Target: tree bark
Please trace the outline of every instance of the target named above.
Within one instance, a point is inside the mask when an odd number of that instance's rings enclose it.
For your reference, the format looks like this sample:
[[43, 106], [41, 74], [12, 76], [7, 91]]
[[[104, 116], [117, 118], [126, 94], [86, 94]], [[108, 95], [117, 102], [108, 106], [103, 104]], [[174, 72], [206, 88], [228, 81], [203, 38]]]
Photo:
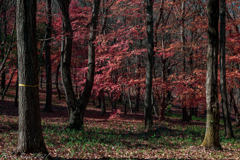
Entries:
[[226, 0], [220, 0], [220, 86], [222, 102], [223, 115], [224, 119], [225, 132], [225, 136], [227, 139], [232, 138], [234, 137], [231, 122], [229, 108], [228, 104], [226, 86], [226, 77], [225, 58], [225, 45], [226, 37], [225, 39], [226, 30], [225, 32], [226, 20], [225, 10], [226, 8]]
[[16, 69], [12, 71], [14, 72], [11, 74], [11, 75], [7, 86], [2, 93], [2, 100], [4, 100], [5, 93], [6, 93], [11, 83], [13, 75], [14, 75]]
[[219, 10], [219, 0], [209, 0], [208, 3], [207, 7], [208, 17], [208, 43], [207, 64], [207, 68], [206, 89], [206, 95], [207, 115], [206, 128], [205, 137], [201, 145], [207, 148], [220, 149], [221, 147], [219, 140], [219, 124], [220, 116], [218, 102], [218, 91], [217, 87], [218, 67], [218, 32]]
[[[183, 1], [182, 4], [182, 21], [181, 36], [182, 48], [181, 48], [184, 59], [183, 57], [183, 74], [185, 74], [185, 27], [184, 23], [185, 9], [185, 1]], [[186, 95], [183, 95], [182, 98], [182, 120], [185, 121], [189, 121], [188, 114], [187, 115], [186, 99]], [[185, 80], [185, 75], [184, 78]]]
[[233, 90], [231, 90], [230, 93], [230, 102], [231, 102], [235, 112], [236, 126], [239, 126], [240, 125], [240, 121], [238, 109], [236, 105], [235, 100], [233, 94]]
[[128, 98], [130, 110], [130, 113], [133, 113], [132, 106], [131, 98], [130, 91], [130, 87], [128, 90]]
[[156, 99], [153, 94], [153, 92], [151, 96], [153, 110], [156, 117], [159, 117], [157, 110], [156, 103]]
[[105, 101], [104, 91], [102, 89], [100, 92], [101, 108], [101, 113], [102, 117], [106, 112]]
[[18, 138], [17, 153], [38, 153], [45, 154], [47, 157], [48, 153], [43, 138], [42, 131], [40, 109], [39, 99], [38, 68], [38, 60], [36, 38], [36, 0], [17, 0], [17, 12], [16, 16], [17, 26], [17, 39], [18, 59], [19, 93], [19, 131]]
[[144, 106], [145, 106], [144, 110], [145, 122], [145, 128], [148, 132], [152, 127], [153, 124], [152, 111], [151, 95], [152, 91], [152, 78], [153, 80], [152, 73], [153, 64], [154, 48], [154, 43], [153, 38], [154, 40], [153, 33], [153, 1], [151, 0], [145, 0], [146, 6], [147, 27], [148, 44], [147, 47], [148, 51], [148, 55], [146, 67], [146, 80], [145, 97]]
[[[7, 30], [6, 31], [7, 27], [6, 13], [6, 9], [4, 7], [3, 9], [3, 13], [2, 11], [3, 19], [4, 27], [4, 31], [3, 35], [4, 33], [3, 45], [4, 45], [6, 44]], [[4, 94], [5, 88], [5, 78], [6, 76], [4, 68], [1, 74], [2, 79], [1, 80], [1, 91], [2, 95]], [[3, 46], [1, 49], [1, 59], [4, 59], [4, 55], [5, 51], [3, 50], [5, 50]], [[5, 96], [1, 96], [3, 97]]]
[[95, 40], [97, 20], [99, 10], [100, 0], [94, 0], [93, 5], [92, 17], [90, 27], [90, 31], [88, 47], [88, 70], [86, 82], [84, 90], [79, 100], [76, 99], [73, 89], [71, 77], [70, 66], [71, 62], [72, 46], [72, 39], [73, 33], [69, 16], [69, 8], [70, 0], [58, 0], [59, 5], [61, 9], [63, 17], [63, 25], [64, 39], [61, 46], [61, 71], [62, 77], [68, 108], [69, 114], [69, 118], [68, 127], [74, 129], [83, 129], [83, 117], [90, 97], [94, 79], [95, 63], [95, 47], [93, 41]]
[[49, 112], [53, 112], [52, 109], [52, 80], [51, 75], [52, 77], [51, 68], [51, 53], [50, 55], [51, 50], [50, 46], [51, 40], [52, 24], [51, 26], [52, 21], [51, 4], [51, 0], [46, 0], [47, 19], [46, 35], [46, 39], [48, 39], [45, 44], [46, 54], [46, 102], [45, 106], [44, 111]]
[[137, 86], [136, 91], [135, 105], [134, 112], [139, 111], [139, 106], [140, 92], [140, 88], [139, 84], [136, 84], [136, 88]]
[[58, 85], [58, 77], [60, 66], [60, 64], [59, 64], [56, 71], [55, 81], [56, 87], [58, 94], [58, 99], [61, 100], [61, 92]]

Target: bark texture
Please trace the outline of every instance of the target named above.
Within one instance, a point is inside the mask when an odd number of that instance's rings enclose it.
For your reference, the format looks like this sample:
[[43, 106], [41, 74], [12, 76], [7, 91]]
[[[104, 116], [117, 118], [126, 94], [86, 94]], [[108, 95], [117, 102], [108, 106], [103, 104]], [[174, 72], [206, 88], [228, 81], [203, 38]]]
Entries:
[[221, 147], [219, 140], [219, 124], [220, 116], [218, 102], [217, 82], [218, 72], [218, 32], [219, 10], [219, 0], [209, 0], [208, 3], [207, 7], [208, 17], [208, 43], [207, 64], [207, 70], [206, 89], [206, 93], [207, 113], [207, 117], [206, 128], [205, 137], [203, 141], [202, 146], [206, 147], [207, 148], [220, 149]]
[[145, 97], [144, 106], [145, 106], [144, 110], [145, 122], [145, 128], [147, 131], [150, 130], [153, 124], [152, 111], [152, 103], [151, 99], [152, 87], [152, 77], [153, 79], [152, 72], [153, 64], [154, 46], [153, 27], [153, 1], [151, 0], [145, 0], [146, 6], [147, 27], [147, 32], [148, 40], [147, 47], [148, 51], [148, 55], [146, 67], [146, 80]]
[[58, 94], [58, 99], [61, 100], [61, 92], [58, 85], [58, 77], [60, 66], [60, 64], [59, 64], [56, 71], [55, 80], [56, 87]]
[[224, 119], [225, 133], [226, 138], [232, 138], [234, 137], [231, 122], [229, 108], [228, 104], [226, 86], [226, 80], [225, 55], [225, 46], [226, 38], [225, 34], [226, 34], [225, 28], [226, 24], [226, 16], [225, 12], [226, 6], [226, 0], [220, 0], [220, 86], [222, 102], [223, 115]]
[[75, 129], [83, 129], [83, 117], [90, 97], [94, 79], [95, 63], [95, 47], [93, 41], [95, 40], [95, 36], [97, 21], [99, 10], [100, 0], [94, 0], [93, 5], [92, 17], [90, 27], [90, 31], [88, 47], [88, 70], [86, 82], [84, 90], [79, 100], [76, 99], [73, 89], [71, 77], [70, 66], [71, 62], [72, 46], [72, 39], [73, 33], [69, 16], [69, 8], [70, 0], [58, 0], [59, 5], [61, 9], [63, 18], [63, 32], [64, 36], [61, 47], [61, 71], [62, 77], [68, 108], [69, 114], [69, 118], [68, 127]]
[[16, 16], [17, 28], [17, 37], [18, 59], [19, 93], [19, 130], [18, 141], [17, 152], [24, 153], [37, 153], [48, 154], [43, 138], [42, 133], [41, 121], [39, 99], [38, 76], [38, 58], [37, 54], [36, 33], [36, 0], [17, 0], [17, 12]]
[[51, 50], [50, 46], [51, 40], [50, 41], [52, 31], [52, 27], [51, 23], [52, 21], [51, 4], [51, 0], [46, 0], [47, 19], [46, 36], [46, 42], [45, 46], [46, 52], [45, 51], [46, 55], [46, 102], [45, 106], [44, 111], [48, 112], [52, 112], [52, 80], [51, 75], [52, 77], [51, 68], [51, 53], [50, 55]]

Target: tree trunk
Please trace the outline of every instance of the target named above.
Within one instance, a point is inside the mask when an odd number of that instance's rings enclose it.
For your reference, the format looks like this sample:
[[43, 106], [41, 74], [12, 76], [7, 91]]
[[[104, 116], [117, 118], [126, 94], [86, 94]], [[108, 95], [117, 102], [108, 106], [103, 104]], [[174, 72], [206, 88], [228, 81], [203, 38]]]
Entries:
[[154, 113], [156, 117], [159, 117], [157, 110], [156, 103], [156, 99], [153, 94], [153, 92], [151, 96], [151, 97], [153, 109]]
[[122, 96], [124, 104], [124, 114], [127, 114], [127, 98], [125, 92], [125, 88], [123, 91], [123, 96]]
[[236, 126], [239, 126], [240, 124], [239, 114], [238, 109], [236, 105], [235, 100], [233, 95], [233, 91], [231, 89], [230, 94], [230, 102], [231, 102], [235, 112]]
[[114, 93], [112, 91], [110, 98], [111, 103], [112, 107], [112, 110], [115, 111], [116, 109], [116, 99], [114, 100], [113, 101], [114, 97]]
[[225, 14], [226, 4], [226, 0], [220, 0], [220, 86], [222, 102], [223, 115], [224, 119], [225, 132], [225, 136], [227, 139], [232, 138], [234, 137], [231, 122], [229, 108], [228, 104], [226, 86], [226, 77], [225, 58], [225, 40], [226, 42], [225, 34], [226, 18]]
[[[182, 21], [181, 36], [182, 48], [181, 48], [184, 59], [183, 57], [183, 74], [185, 74], [185, 27], [184, 23], [185, 9], [185, 1], [183, 1], [182, 4]], [[189, 121], [188, 115], [187, 112], [186, 101], [186, 97], [184, 94], [182, 97], [182, 120], [185, 121]], [[183, 78], [185, 79], [185, 75]]]
[[98, 14], [99, 10], [100, 0], [94, 0], [93, 5], [92, 17], [90, 27], [90, 31], [88, 47], [88, 69], [86, 82], [84, 90], [79, 100], [76, 99], [73, 89], [71, 77], [70, 66], [71, 62], [72, 46], [72, 41], [73, 33], [70, 20], [69, 13], [69, 8], [70, 0], [58, 0], [59, 5], [61, 9], [63, 18], [63, 27], [64, 39], [61, 46], [61, 72], [66, 98], [69, 114], [69, 118], [68, 127], [75, 129], [83, 129], [83, 117], [90, 97], [94, 79], [95, 63], [95, 49], [93, 41], [95, 40], [95, 36]]
[[195, 107], [194, 108], [194, 114], [193, 114], [196, 118], [198, 115], [198, 106], [197, 106]]
[[137, 84], [136, 93], [135, 105], [134, 112], [139, 111], [139, 105], [140, 93], [140, 89], [139, 84]]
[[100, 92], [101, 108], [101, 112], [102, 116], [106, 113], [105, 103], [105, 99], [104, 92], [102, 89]]
[[207, 64], [207, 68], [206, 89], [206, 95], [207, 115], [206, 128], [205, 137], [201, 145], [207, 148], [220, 149], [221, 147], [219, 140], [219, 124], [220, 116], [218, 102], [218, 91], [217, 87], [218, 67], [218, 32], [219, 10], [219, 0], [209, 0], [208, 3], [207, 7], [208, 15], [208, 43]]
[[164, 121], [165, 119], [165, 114], [166, 104], [165, 99], [166, 101], [164, 93], [161, 93], [160, 103], [159, 110], [159, 121]]
[[6, 84], [5, 77], [5, 70], [3, 70], [1, 74], [2, 79], [1, 80], [1, 93], [2, 95], [5, 89], [5, 82]]
[[98, 100], [99, 104], [95, 107], [97, 108], [101, 108], [101, 97], [99, 93]]
[[47, 15], [47, 20], [46, 35], [46, 39], [48, 39], [45, 44], [47, 45], [45, 46], [46, 52], [46, 102], [45, 106], [44, 111], [49, 112], [53, 112], [52, 109], [52, 80], [51, 75], [52, 77], [51, 68], [51, 53], [50, 55], [51, 50], [50, 46], [51, 40], [50, 41], [52, 29], [51, 20], [52, 22], [51, 4], [51, 0], [45, 0], [47, 1], [46, 5]]
[[41, 76], [40, 81], [40, 88], [43, 89], [43, 85], [42, 87], [43, 81], [43, 73], [41, 69], [40, 74], [40, 78]]
[[[4, 28], [4, 32], [3, 35], [4, 33], [3, 45], [7, 44], [6, 43], [7, 33], [7, 26], [6, 13], [6, 9], [4, 8], [2, 13], [3, 17]], [[2, 79], [1, 82], [1, 90], [2, 95], [5, 90], [5, 85], [6, 81], [5, 80], [6, 76], [4, 68], [1, 74]], [[4, 52], [4, 47], [2, 47], [1, 52], [2, 59], [3, 59], [5, 51]]]
[[192, 120], [193, 111], [194, 111], [192, 107], [193, 106], [189, 106], [187, 109], [187, 115], [188, 121]]
[[14, 75], [15, 70], [14, 70], [10, 77], [7, 87], [5, 88], [2, 94], [2, 99], [4, 99], [5, 94], [7, 91], [11, 83], [13, 75]]
[[17, 37], [18, 59], [19, 93], [19, 132], [18, 139], [17, 154], [22, 153], [39, 153], [49, 155], [45, 145], [43, 138], [42, 131], [40, 110], [39, 97], [38, 69], [38, 60], [36, 38], [36, 0], [17, 0], [17, 11], [16, 15], [17, 27]]
[[61, 92], [58, 85], [58, 77], [60, 66], [60, 64], [59, 64], [56, 71], [55, 81], [56, 87], [58, 94], [58, 99], [61, 100]]
[[147, 27], [148, 45], [147, 44], [148, 53], [148, 57], [146, 67], [146, 80], [145, 97], [144, 106], [145, 106], [144, 110], [145, 122], [145, 128], [148, 132], [150, 130], [153, 124], [152, 111], [151, 95], [152, 91], [152, 77], [153, 59], [154, 53], [153, 28], [153, 1], [151, 0], [145, 0], [146, 5], [146, 9]]
[[129, 87], [128, 94], [128, 102], [129, 100], [130, 113], [133, 113], [132, 106], [131, 97], [130, 93], [130, 89]]

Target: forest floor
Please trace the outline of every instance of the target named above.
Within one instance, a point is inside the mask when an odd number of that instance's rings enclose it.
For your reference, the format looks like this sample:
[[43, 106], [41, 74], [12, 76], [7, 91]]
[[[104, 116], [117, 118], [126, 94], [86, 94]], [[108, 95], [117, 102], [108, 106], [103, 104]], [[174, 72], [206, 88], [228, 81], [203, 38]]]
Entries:
[[[177, 105], [173, 106], [171, 115], [164, 122], [160, 122], [154, 115], [154, 128], [149, 132], [145, 132], [144, 127], [144, 120], [143, 109], [140, 107], [140, 112], [134, 113], [130, 113], [124, 114], [122, 105], [118, 103], [117, 107], [121, 112], [116, 115], [111, 115], [112, 109], [108, 100], [107, 104], [107, 113], [101, 117], [101, 109], [95, 107], [91, 101], [86, 111], [84, 121], [84, 131], [79, 131], [66, 129], [68, 118], [65, 98], [58, 100], [56, 90], [53, 93], [53, 113], [41, 112], [43, 133], [45, 142], [50, 155], [56, 159], [111, 159], [119, 158], [142, 159], [231, 159], [240, 159], [240, 128], [233, 125], [235, 139], [224, 139], [224, 128], [222, 120], [220, 124], [220, 139], [223, 150], [209, 150], [200, 146], [204, 138], [205, 130], [205, 117], [194, 117], [191, 122], [181, 122], [181, 107]], [[30, 155], [12, 156], [10, 152], [14, 151], [17, 145], [18, 133], [18, 110], [14, 106], [14, 99], [15, 91], [13, 86], [9, 90], [4, 100], [0, 100], [0, 159], [39, 159], [38, 155]], [[45, 90], [40, 89], [40, 99], [41, 111], [44, 107], [45, 99]]]

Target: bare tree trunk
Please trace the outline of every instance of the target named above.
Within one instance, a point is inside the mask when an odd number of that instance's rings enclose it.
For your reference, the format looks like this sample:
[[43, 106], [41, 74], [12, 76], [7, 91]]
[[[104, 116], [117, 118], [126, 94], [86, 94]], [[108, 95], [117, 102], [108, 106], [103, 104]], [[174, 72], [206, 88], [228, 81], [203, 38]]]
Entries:
[[50, 41], [52, 29], [52, 21], [51, 4], [51, 0], [46, 0], [47, 19], [46, 35], [46, 39], [49, 39], [47, 40], [46, 41], [46, 47], [45, 45], [46, 51], [46, 95], [46, 102], [45, 106], [44, 111], [49, 112], [53, 112], [52, 109], [52, 80], [51, 75], [52, 77], [51, 68], [51, 50], [50, 46], [51, 40]]
[[60, 64], [59, 64], [56, 71], [55, 81], [56, 87], [58, 94], [58, 99], [61, 100], [61, 92], [58, 85], [58, 77], [60, 66]]
[[2, 99], [4, 99], [5, 94], [7, 91], [9, 87], [12, 80], [12, 78], [15, 72], [15, 70], [14, 70], [10, 77], [7, 87], [5, 88], [2, 94]]
[[17, 150], [17, 154], [26, 153], [40, 153], [46, 156], [48, 155], [48, 151], [46, 148], [43, 138], [42, 131], [40, 110], [39, 97], [38, 69], [37, 45], [36, 42], [36, 0], [17, 0], [17, 12], [16, 16], [17, 26], [17, 38], [18, 58], [19, 92], [19, 130]]
[[41, 69], [40, 74], [40, 88], [43, 89], [43, 85], [42, 87], [43, 81], [43, 73]]
[[[6, 9], [4, 7], [3, 9], [3, 13], [2, 11], [3, 19], [4, 27], [4, 31], [3, 35], [4, 33], [3, 45], [7, 44], [6, 43], [7, 33], [7, 29], [6, 31], [7, 27], [6, 13]], [[5, 71], [3, 68], [1, 75], [2, 78], [1, 83], [1, 91], [2, 95], [5, 93], [3, 93], [5, 90], [5, 82], [6, 84], [5, 78], [6, 76]], [[5, 51], [3, 50], [5, 50], [3, 46], [1, 50], [1, 55], [2, 59], [3, 59]], [[4, 97], [3, 95], [2, 97]]]
[[[185, 25], [184, 23], [185, 19], [184, 21], [185, 11], [185, 1], [182, 1], [182, 22], [181, 35], [182, 49], [181, 47], [182, 51], [183, 56], [184, 54], [183, 58], [184, 56], [183, 61], [183, 74], [185, 74]], [[187, 96], [183, 95], [182, 100], [182, 120], [185, 121], [189, 121], [187, 112], [186, 101], [186, 97]], [[185, 79], [185, 76], [184, 77]]]
[[239, 126], [240, 125], [240, 121], [238, 109], [236, 105], [235, 100], [233, 94], [233, 90], [231, 90], [230, 93], [230, 102], [231, 102], [235, 112], [236, 126]]
[[102, 116], [106, 113], [105, 100], [104, 92], [102, 89], [100, 92], [101, 108], [101, 112]]
[[124, 114], [127, 114], [127, 99], [125, 91], [125, 90], [124, 88], [122, 94], [124, 95], [122, 96], [124, 104]]
[[144, 106], [145, 106], [144, 110], [145, 122], [145, 128], [148, 132], [152, 127], [153, 124], [152, 111], [151, 95], [152, 91], [152, 78], [153, 80], [152, 73], [153, 64], [154, 48], [154, 43], [153, 38], [154, 40], [153, 33], [153, 1], [151, 0], [145, 0], [146, 6], [147, 27], [148, 43], [147, 47], [148, 51], [148, 57], [146, 67], [146, 80], [145, 97]]
[[154, 113], [156, 117], [159, 117], [156, 106], [156, 99], [153, 94], [153, 92], [151, 96], [151, 97], [153, 109]]
[[206, 128], [205, 137], [202, 143], [202, 146], [209, 148], [217, 149], [221, 148], [220, 142], [219, 139], [219, 124], [220, 116], [218, 102], [218, 91], [217, 87], [218, 67], [218, 43], [219, 39], [218, 34], [219, 9], [219, 0], [209, 0], [208, 3], [207, 7], [208, 15], [208, 43], [207, 64], [207, 68], [206, 89], [206, 97], [207, 111], [207, 115]]
[[229, 108], [228, 104], [226, 86], [226, 77], [225, 58], [225, 40], [226, 42], [225, 34], [226, 18], [225, 14], [226, 4], [226, 0], [220, 0], [220, 86], [222, 102], [223, 115], [224, 119], [225, 132], [225, 136], [227, 139], [232, 138], [234, 137], [231, 122]]
[[130, 113], [133, 113], [132, 109], [132, 105], [130, 92], [130, 88], [129, 87], [128, 94], [128, 98], [130, 110]]
[[[5, 77], [5, 70], [3, 70], [1, 74], [2, 79], [1, 80], [1, 93], [2, 95], [5, 89], [5, 82], [6, 84]], [[2, 52], [3, 54], [3, 49]]]
[[139, 111], [139, 105], [140, 93], [140, 89], [139, 84], [137, 84], [136, 93], [135, 105], [134, 112]]
[[100, 0], [94, 0], [93, 5], [92, 17], [90, 27], [90, 31], [88, 47], [88, 69], [86, 82], [84, 90], [79, 100], [76, 99], [73, 89], [71, 77], [70, 66], [71, 62], [72, 46], [72, 39], [73, 33], [69, 16], [69, 8], [70, 0], [58, 0], [59, 5], [61, 9], [63, 17], [63, 22], [64, 40], [62, 41], [61, 56], [61, 69], [62, 77], [68, 108], [69, 114], [69, 118], [68, 127], [75, 129], [83, 129], [83, 119], [86, 108], [88, 104], [91, 93], [92, 88], [94, 79], [95, 63], [95, 47], [93, 41], [95, 40], [97, 20], [99, 10]]

